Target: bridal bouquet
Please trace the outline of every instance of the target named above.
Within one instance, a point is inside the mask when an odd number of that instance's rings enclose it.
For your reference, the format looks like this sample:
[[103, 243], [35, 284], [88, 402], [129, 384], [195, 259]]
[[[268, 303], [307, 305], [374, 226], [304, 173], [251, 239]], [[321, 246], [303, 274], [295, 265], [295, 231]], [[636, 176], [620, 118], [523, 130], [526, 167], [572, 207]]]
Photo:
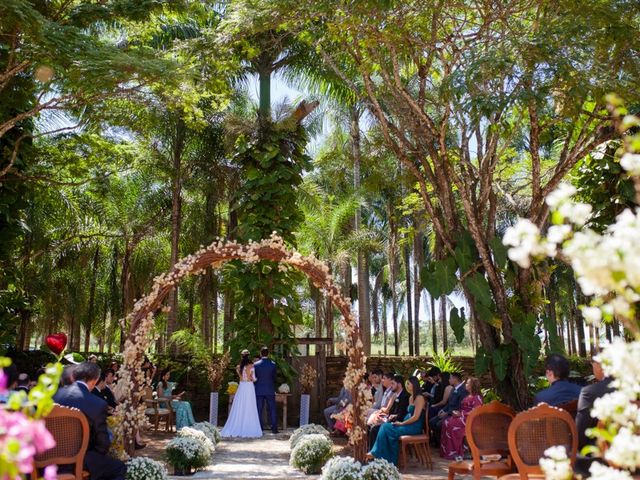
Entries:
[[231, 381], [232, 382], [228, 382], [227, 393], [230, 394], [234, 394], [237, 392], [239, 384], [237, 382]]
[[284, 383], [285, 384], [281, 384], [278, 388], [278, 392], [282, 394], [286, 394], [290, 393], [290, 388], [288, 384]]

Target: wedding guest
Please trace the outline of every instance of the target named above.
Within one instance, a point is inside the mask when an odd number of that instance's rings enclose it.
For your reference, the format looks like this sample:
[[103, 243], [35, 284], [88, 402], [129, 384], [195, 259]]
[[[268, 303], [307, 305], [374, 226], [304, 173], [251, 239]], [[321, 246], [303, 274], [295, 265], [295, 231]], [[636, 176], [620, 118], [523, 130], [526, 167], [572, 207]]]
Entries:
[[385, 388], [382, 382], [383, 372], [380, 368], [373, 369], [369, 377], [371, 384], [371, 388], [373, 400], [374, 405], [381, 402], [382, 398]]
[[107, 402], [108, 406], [108, 413], [112, 414], [117, 405], [115, 397], [110, 389], [107, 385], [107, 377], [113, 377], [113, 370], [106, 370], [101, 373], [100, 378], [96, 386], [92, 391], [93, 393]]
[[83, 412], [87, 418], [90, 428], [89, 445], [84, 458], [84, 467], [90, 474], [92, 480], [125, 480], [126, 468], [124, 463], [107, 455], [111, 444], [106, 423], [107, 415], [107, 403], [91, 393], [100, 378], [100, 369], [96, 364], [89, 362], [84, 362], [74, 367], [75, 382], [65, 388], [60, 389], [54, 396], [54, 401], [61, 405], [76, 408]]
[[112, 361], [107, 368], [112, 370], [116, 373], [117, 373], [119, 369], [119, 365], [117, 361]]
[[94, 354], [92, 354], [88, 356], [88, 361], [92, 363], [97, 363], [97, 356]]
[[335, 425], [335, 420], [332, 416], [342, 411], [351, 401], [351, 395], [345, 387], [342, 387], [337, 397], [332, 397], [327, 400], [327, 408], [324, 409], [324, 414], [327, 424], [329, 431], [333, 432]]
[[157, 367], [151, 362], [149, 358], [145, 355], [141, 368], [144, 373], [145, 380], [150, 384], [155, 376], [157, 369]]
[[596, 399], [603, 397], [606, 393], [610, 393], [615, 390], [611, 385], [613, 377], [605, 377], [602, 367], [596, 357], [591, 360], [593, 373], [597, 382], [582, 388], [579, 396], [576, 417], [576, 425], [578, 436], [578, 449], [579, 451], [584, 447], [588, 445], [595, 445], [595, 440], [586, 436], [586, 429], [597, 427], [598, 419], [591, 416], [591, 410]]
[[550, 354], [545, 361], [545, 375], [550, 384], [549, 387], [537, 393], [534, 399], [534, 404], [536, 404], [544, 402], [552, 406], [557, 406], [579, 398], [581, 387], [568, 381], [570, 370], [570, 366], [568, 360], [560, 354]]
[[390, 387], [394, 394], [393, 401], [387, 413], [382, 413], [378, 414], [378, 422], [374, 425], [372, 425], [369, 431], [369, 444], [372, 449], [375, 442], [381, 426], [388, 422], [403, 418], [406, 416], [410, 401], [409, 393], [403, 388], [404, 382], [402, 375], [394, 375], [393, 379]]
[[435, 417], [439, 411], [447, 405], [450, 396], [453, 391], [453, 387], [450, 383], [450, 373], [446, 372], [441, 372], [436, 375], [437, 381], [436, 387], [434, 391], [434, 396], [431, 402], [428, 412], [429, 419]]
[[434, 417], [429, 420], [429, 425], [433, 435], [434, 442], [439, 443], [441, 432], [442, 423], [447, 417], [451, 416], [454, 411], [459, 411], [461, 407], [461, 403], [468, 393], [462, 381], [462, 377], [460, 373], [454, 372], [449, 376], [449, 383], [453, 388], [446, 404]]
[[393, 402], [395, 399], [395, 394], [391, 386], [392, 381], [394, 377], [394, 373], [389, 372], [382, 375], [382, 383], [384, 390], [382, 397], [378, 402], [374, 402], [371, 409], [366, 412], [367, 422], [369, 426], [382, 424], [382, 419], [381, 414], [388, 414]]
[[442, 426], [440, 455], [444, 458], [452, 460], [463, 456], [464, 450], [463, 446], [464, 442], [466, 423], [467, 418], [473, 409], [483, 404], [483, 400], [480, 391], [480, 383], [477, 378], [471, 377], [467, 379], [465, 386], [469, 394], [462, 400], [460, 410], [454, 410], [449, 417], [444, 419]]
[[62, 387], [68, 386], [74, 383], [75, 379], [74, 373], [76, 365], [66, 365], [63, 369], [60, 382]]
[[[423, 390], [423, 394], [428, 401], [431, 401], [431, 403], [436, 403], [442, 399], [436, 399], [436, 394], [438, 389], [440, 370], [438, 367], [433, 367], [424, 373], [424, 381], [422, 386]], [[444, 390], [441, 391], [444, 393]]]
[[417, 376], [410, 376], [406, 384], [407, 390], [410, 397], [408, 411], [401, 421], [399, 416], [395, 421], [390, 421], [382, 425], [373, 446], [367, 456], [369, 459], [378, 458], [383, 458], [392, 463], [397, 465], [398, 461], [399, 445], [399, 438], [404, 435], [418, 435], [423, 431], [425, 423], [424, 418], [426, 411], [426, 401], [422, 395]]
[[23, 391], [28, 394], [30, 389], [30, 385], [31, 383], [29, 375], [26, 373], [20, 373], [18, 377], [16, 390], [19, 391]]
[[[182, 400], [182, 396], [184, 395], [184, 391], [176, 395], [173, 395], [173, 385], [169, 383], [171, 371], [168, 367], [161, 372], [159, 381], [157, 387], [157, 394], [159, 399], [170, 399], [172, 408], [175, 412], [176, 418], [176, 429], [179, 430], [183, 427], [188, 426], [192, 426], [195, 422], [192, 411], [191, 404], [187, 401]], [[165, 407], [161, 401], [160, 406], [163, 408], [167, 408]]]

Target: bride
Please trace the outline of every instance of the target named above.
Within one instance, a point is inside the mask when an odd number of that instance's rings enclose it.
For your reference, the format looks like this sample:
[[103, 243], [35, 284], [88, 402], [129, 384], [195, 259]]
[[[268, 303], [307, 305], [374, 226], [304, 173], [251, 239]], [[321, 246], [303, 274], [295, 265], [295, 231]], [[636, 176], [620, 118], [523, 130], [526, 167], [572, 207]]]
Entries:
[[230, 437], [257, 438], [262, 436], [262, 429], [257, 410], [254, 382], [256, 381], [254, 366], [250, 356], [249, 351], [245, 349], [241, 353], [241, 360], [236, 370], [240, 379], [239, 386], [236, 392], [227, 421], [221, 432], [221, 437]]

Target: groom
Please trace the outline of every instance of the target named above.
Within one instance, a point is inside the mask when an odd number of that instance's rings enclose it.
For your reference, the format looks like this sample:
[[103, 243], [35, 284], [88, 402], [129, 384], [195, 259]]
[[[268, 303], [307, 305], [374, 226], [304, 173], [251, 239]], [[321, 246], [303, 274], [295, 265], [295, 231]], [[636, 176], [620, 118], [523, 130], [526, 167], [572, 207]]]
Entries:
[[265, 401], [268, 405], [272, 431], [274, 434], [278, 433], [277, 422], [277, 415], [275, 398], [276, 364], [272, 360], [268, 358], [269, 350], [265, 345], [261, 350], [261, 359], [254, 364], [254, 368], [256, 377], [255, 388], [256, 400], [260, 422], [262, 422], [262, 413]]

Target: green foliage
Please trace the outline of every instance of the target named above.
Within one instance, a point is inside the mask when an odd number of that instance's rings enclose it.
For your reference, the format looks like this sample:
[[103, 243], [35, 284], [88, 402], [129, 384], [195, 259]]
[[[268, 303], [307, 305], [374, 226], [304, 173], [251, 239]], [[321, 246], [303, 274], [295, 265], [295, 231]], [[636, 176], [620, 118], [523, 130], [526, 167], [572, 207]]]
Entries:
[[441, 372], [458, 373], [462, 373], [462, 367], [456, 362], [452, 359], [451, 351], [447, 350], [442, 353], [434, 353], [432, 359], [429, 363], [429, 365], [439, 368]]
[[493, 351], [491, 357], [491, 361], [496, 377], [499, 381], [503, 381], [506, 377], [509, 370], [509, 362], [511, 354], [510, 349], [508, 345], [501, 345]]
[[459, 280], [456, 275], [457, 267], [455, 259], [450, 256], [442, 260], [435, 260], [425, 265], [421, 271], [421, 279], [423, 285], [433, 297], [438, 298], [443, 295], [446, 295], [452, 292]]
[[464, 328], [466, 321], [464, 314], [464, 308], [460, 314], [457, 308], [452, 308], [450, 312], [450, 325], [455, 335], [457, 342], [460, 343], [464, 340]]
[[[267, 239], [274, 231], [290, 245], [295, 245], [294, 233], [304, 218], [297, 202], [297, 192], [302, 180], [302, 171], [310, 166], [309, 159], [305, 153], [306, 135], [303, 128], [290, 119], [277, 124], [261, 119], [253, 136], [242, 135], [238, 138], [236, 160], [242, 167], [246, 179], [238, 190], [234, 201], [238, 216], [238, 239], [243, 242]], [[281, 344], [285, 354], [296, 351], [294, 326], [302, 323], [303, 319], [294, 285], [302, 279], [301, 275], [289, 268], [282, 269], [273, 261], [261, 261], [253, 265], [242, 265], [237, 262], [231, 262], [226, 270], [226, 278], [233, 290], [237, 308], [231, 352], [236, 358], [244, 347], [257, 353], [261, 345], [272, 345], [277, 341]], [[294, 373], [285, 366], [285, 375], [289, 377]]]

